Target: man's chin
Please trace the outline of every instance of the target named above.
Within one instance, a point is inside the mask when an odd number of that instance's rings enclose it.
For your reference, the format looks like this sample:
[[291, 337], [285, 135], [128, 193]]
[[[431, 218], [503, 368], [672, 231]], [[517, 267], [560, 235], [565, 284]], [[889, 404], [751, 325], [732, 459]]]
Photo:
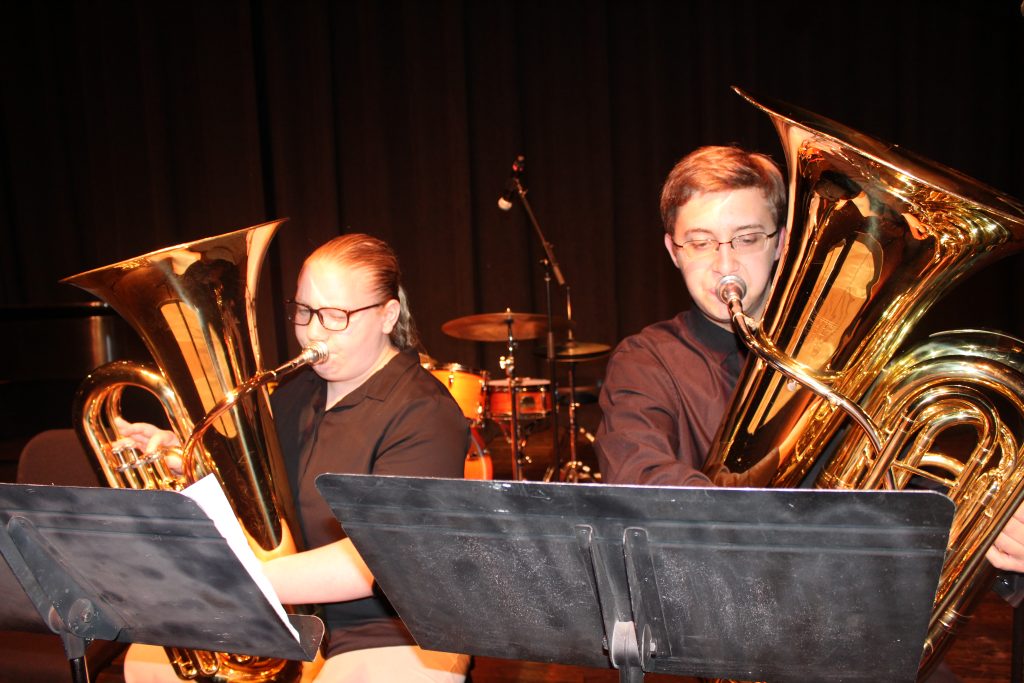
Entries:
[[731, 317], [724, 306], [718, 307], [721, 310], [709, 311], [707, 307], [698, 304], [698, 309], [708, 320], [721, 327], [732, 330]]

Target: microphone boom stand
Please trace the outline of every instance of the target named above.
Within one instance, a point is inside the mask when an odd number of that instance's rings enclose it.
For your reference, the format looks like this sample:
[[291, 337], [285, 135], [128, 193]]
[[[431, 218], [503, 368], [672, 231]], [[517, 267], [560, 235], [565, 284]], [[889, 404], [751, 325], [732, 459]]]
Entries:
[[[554, 254], [552, 246], [546, 239], [527, 198], [527, 192], [516, 172], [510, 180], [515, 193], [519, 198], [530, 222], [544, 249], [545, 257], [541, 262], [545, 270], [544, 280], [545, 284], [547, 326], [546, 339], [546, 355], [552, 392], [552, 443], [554, 463], [545, 473], [544, 481], [550, 481], [554, 475], [560, 471], [561, 465], [558, 432], [559, 421], [558, 414], [559, 402], [557, 378], [557, 363], [555, 355], [551, 285], [552, 276], [560, 287], [565, 287], [566, 283]], [[517, 399], [513, 394], [512, 398], [513, 402]]]

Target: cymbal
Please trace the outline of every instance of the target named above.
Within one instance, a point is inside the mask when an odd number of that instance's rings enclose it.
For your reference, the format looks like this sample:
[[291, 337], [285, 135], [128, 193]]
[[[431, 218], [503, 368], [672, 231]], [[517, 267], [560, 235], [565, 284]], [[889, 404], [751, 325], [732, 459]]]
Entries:
[[[499, 342], [508, 340], [510, 324], [513, 338], [518, 340], [537, 339], [547, 333], [547, 317], [543, 314], [507, 312], [489, 313], [466, 316], [451, 320], [442, 325], [442, 331], [452, 337], [474, 341]], [[570, 322], [564, 318], [554, 317], [553, 326], [556, 331], [568, 329]]]
[[[571, 340], [556, 345], [554, 349], [554, 357], [557, 362], [579, 362], [593, 360], [603, 357], [611, 351], [611, 347], [605, 344], [582, 342]], [[544, 347], [539, 347], [534, 351], [537, 356], [546, 357], [548, 350]]]

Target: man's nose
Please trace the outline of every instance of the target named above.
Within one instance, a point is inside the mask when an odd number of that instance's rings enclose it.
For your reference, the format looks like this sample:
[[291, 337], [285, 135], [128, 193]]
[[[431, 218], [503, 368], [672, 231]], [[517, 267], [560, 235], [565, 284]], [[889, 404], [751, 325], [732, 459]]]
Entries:
[[734, 272], [737, 267], [737, 262], [731, 242], [726, 241], [719, 243], [713, 258], [713, 266], [716, 272], [727, 274]]

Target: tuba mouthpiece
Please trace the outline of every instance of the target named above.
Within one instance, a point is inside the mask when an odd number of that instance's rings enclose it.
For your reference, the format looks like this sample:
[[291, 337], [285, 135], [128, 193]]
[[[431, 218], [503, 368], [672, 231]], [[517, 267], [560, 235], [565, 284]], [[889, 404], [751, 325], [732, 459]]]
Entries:
[[326, 361], [329, 356], [329, 351], [326, 344], [321, 341], [314, 341], [302, 349], [299, 354], [290, 360], [273, 370], [267, 371], [267, 375], [277, 378], [282, 377], [304, 366], [308, 365], [313, 366]]
[[746, 293], [747, 289], [745, 282], [739, 277], [735, 275], [727, 275], [722, 278], [717, 287], [717, 293], [719, 297], [724, 303], [729, 304], [733, 301], [739, 301], [741, 302]]
[[317, 365], [327, 360], [329, 356], [329, 351], [326, 344], [320, 341], [315, 341], [303, 348], [300, 356], [302, 360], [310, 365]]

